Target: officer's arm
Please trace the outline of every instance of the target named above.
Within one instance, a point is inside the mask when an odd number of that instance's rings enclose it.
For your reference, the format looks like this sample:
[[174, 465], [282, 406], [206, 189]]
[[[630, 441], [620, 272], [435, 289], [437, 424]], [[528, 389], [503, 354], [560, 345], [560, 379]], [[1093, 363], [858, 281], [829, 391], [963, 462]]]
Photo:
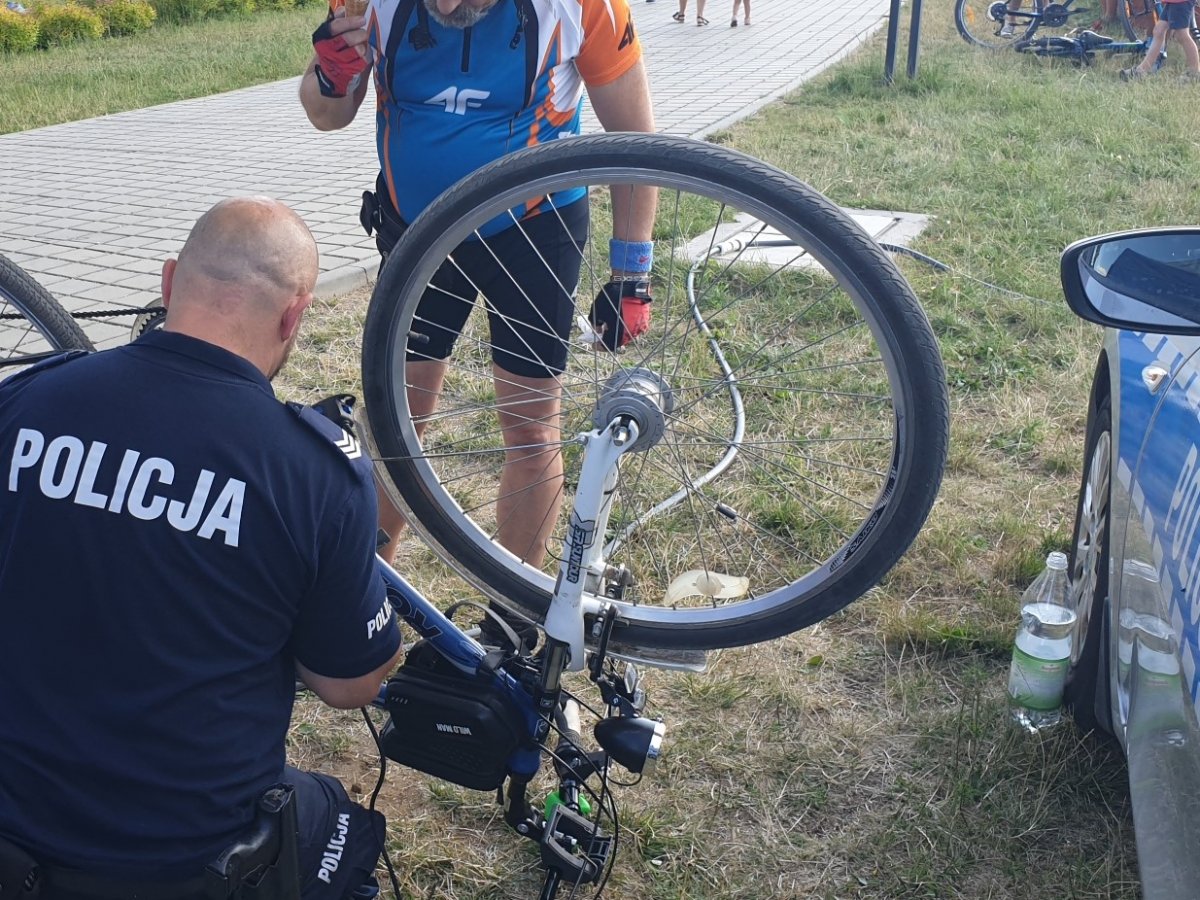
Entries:
[[[315, 69], [319, 58], [314, 54], [301, 81], [299, 93], [301, 103], [310, 121], [318, 130], [329, 131], [344, 128], [353, 121], [366, 95], [370, 73], [369, 65], [355, 88], [341, 97], [330, 97], [321, 93]], [[356, 48], [364, 57], [369, 59], [368, 35], [364, 27], [351, 27], [361, 23], [362, 19], [350, 20], [340, 16], [329, 22], [333, 34], [341, 36], [349, 46]]]
[[382, 684], [397, 666], [403, 654], [402, 646], [389, 661], [372, 672], [356, 678], [346, 679], [329, 677], [316, 674], [299, 663], [296, 666], [299, 677], [320, 699], [330, 706], [342, 709], [352, 709], [368, 705], [377, 697]]
[[[589, 99], [599, 121], [606, 131], [644, 132], [653, 133], [655, 129], [650, 92], [643, 62], [640, 60], [618, 78], [606, 84], [587, 87]], [[643, 187], [631, 189], [626, 186], [612, 191], [613, 217], [613, 237], [629, 242], [643, 242], [651, 239], [657, 200], [656, 189]], [[614, 276], [620, 276], [620, 272], [614, 270]]]

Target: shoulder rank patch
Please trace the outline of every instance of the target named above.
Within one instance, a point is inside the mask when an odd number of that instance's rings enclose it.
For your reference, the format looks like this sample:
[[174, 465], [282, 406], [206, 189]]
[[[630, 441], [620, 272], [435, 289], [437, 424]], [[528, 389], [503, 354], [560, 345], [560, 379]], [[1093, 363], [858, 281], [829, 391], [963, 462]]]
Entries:
[[355, 436], [349, 432], [343, 431], [341, 438], [335, 441], [335, 445], [350, 459], [357, 459], [362, 456], [361, 447], [359, 442]]

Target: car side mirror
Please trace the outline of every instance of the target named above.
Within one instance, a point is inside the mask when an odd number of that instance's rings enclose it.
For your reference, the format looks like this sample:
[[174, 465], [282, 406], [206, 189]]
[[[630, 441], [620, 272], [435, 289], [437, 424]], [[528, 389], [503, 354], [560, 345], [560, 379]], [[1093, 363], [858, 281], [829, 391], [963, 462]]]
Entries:
[[1200, 228], [1158, 228], [1125, 232], [1089, 238], [1073, 243], [1063, 252], [1060, 268], [1063, 290], [1071, 309], [1082, 318], [1112, 328], [1170, 334], [1200, 334]]

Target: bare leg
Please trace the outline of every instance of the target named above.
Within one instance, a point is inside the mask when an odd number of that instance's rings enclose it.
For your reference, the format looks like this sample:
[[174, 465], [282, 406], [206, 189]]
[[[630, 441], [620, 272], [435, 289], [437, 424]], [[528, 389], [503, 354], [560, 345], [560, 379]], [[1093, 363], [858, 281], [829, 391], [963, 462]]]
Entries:
[[706, 0], [696, 0], [696, 4], [697, 20], [698, 24], [707, 23], [703, 16]]
[[562, 501], [563, 477], [559, 422], [561, 387], [555, 378], [526, 378], [493, 366], [498, 414], [507, 455], [495, 508], [499, 543], [530, 565], [540, 566], [546, 556], [547, 542], [555, 524]]
[[1200, 72], [1200, 51], [1190, 33], [1190, 29], [1184, 28], [1173, 32], [1182, 50], [1186, 67], [1188, 71], [1193, 73]]
[[[423, 435], [427, 417], [435, 410], [448, 366], [445, 361], [428, 361], [410, 362], [405, 366], [408, 401], [413, 418], [417, 420], [415, 426], [418, 436]], [[406, 523], [403, 514], [393, 506], [383, 489], [377, 486], [379, 501], [379, 526], [389, 536], [389, 540], [379, 551], [380, 556], [390, 564], [394, 560]]]
[[742, 3], [742, 0], [733, 0], [732, 19], [731, 26], [736, 26], [739, 9]]
[[[1009, 0], [1008, 5], [1008, 12], [1021, 12], [1021, 0]], [[1015, 28], [1016, 23], [1012, 16], [1006, 16], [1004, 19], [1004, 25], [1010, 29]]]
[[[540, 566], [546, 555], [546, 543], [553, 528], [562, 499], [562, 457], [558, 448], [559, 430], [560, 386], [556, 379], [525, 378], [494, 368], [496, 401], [506, 453], [496, 504], [497, 538], [500, 544], [533, 566]], [[409, 404], [419, 437], [425, 430], [424, 418], [435, 411], [448, 365], [442, 361], [411, 362], [406, 366]], [[403, 514], [392, 505], [381, 487], [379, 494], [379, 525], [390, 537], [379, 553], [386, 561], [393, 561], [406, 525]]]
[[1159, 58], [1165, 44], [1166, 35], [1168, 28], [1168, 23], [1162, 19], [1155, 23], [1151, 44], [1143, 61], [1135, 69], [1142, 74], [1150, 74]]
[[743, 18], [744, 25], [749, 26], [751, 25], [751, 5], [750, 0], [744, 0], [744, 20]]
[[683, 22], [686, 16], [687, 0], [679, 0], [679, 10], [673, 17], [676, 22]]

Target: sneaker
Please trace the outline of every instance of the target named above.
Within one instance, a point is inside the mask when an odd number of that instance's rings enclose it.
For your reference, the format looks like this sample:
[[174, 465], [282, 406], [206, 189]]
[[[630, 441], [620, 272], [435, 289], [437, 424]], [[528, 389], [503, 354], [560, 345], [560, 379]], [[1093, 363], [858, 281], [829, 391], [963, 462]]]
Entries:
[[1135, 67], [1120, 70], [1120, 77], [1122, 81], [1134, 81], [1146, 77], [1146, 73]]
[[997, 36], [1004, 37], [1014, 37], [1014, 25], [1006, 22], [999, 31]]

